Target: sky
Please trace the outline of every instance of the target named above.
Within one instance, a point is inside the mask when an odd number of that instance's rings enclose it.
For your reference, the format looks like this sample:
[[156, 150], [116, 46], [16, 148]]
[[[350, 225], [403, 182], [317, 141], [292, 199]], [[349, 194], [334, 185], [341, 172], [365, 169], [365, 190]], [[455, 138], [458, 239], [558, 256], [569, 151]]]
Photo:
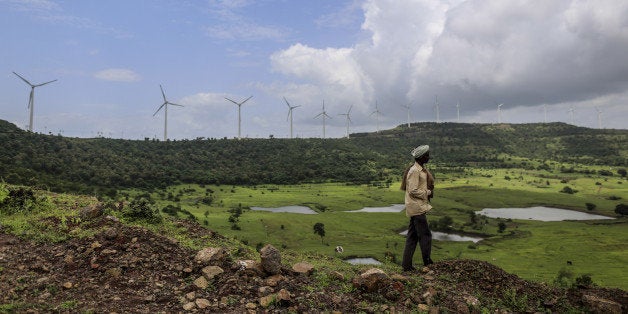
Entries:
[[132, 139], [163, 138], [165, 114], [160, 84], [168, 101], [182, 106], [168, 105], [168, 139], [238, 138], [238, 106], [224, 98], [240, 102], [250, 97], [241, 107], [241, 138], [291, 138], [288, 102], [292, 109], [292, 137], [344, 137], [348, 133], [375, 132], [412, 122], [517, 123], [563, 122], [590, 128], [628, 129], [628, 1], [618, 0], [450, 0], [203, 0], [0, 0], [0, 117], [26, 130], [29, 125], [29, 87], [15, 72], [33, 84], [57, 81], [35, 88], [33, 132], [74, 137], [103, 137]]

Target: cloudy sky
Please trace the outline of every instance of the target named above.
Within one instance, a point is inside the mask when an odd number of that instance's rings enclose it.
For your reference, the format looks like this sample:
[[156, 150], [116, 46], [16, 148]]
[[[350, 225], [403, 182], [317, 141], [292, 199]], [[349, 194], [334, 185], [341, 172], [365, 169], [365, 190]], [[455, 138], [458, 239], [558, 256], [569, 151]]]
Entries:
[[346, 114], [351, 107], [349, 132], [372, 132], [406, 123], [424, 121], [491, 123], [567, 122], [586, 127], [628, 129], [628, 1], [614, 0], [571, 1], [435, 0], [207, 0], [203, 1], [161, 0], [0, 0], [0, 118], [27, 130], [29, 121], [27, 105], [31, 87], [11, 72], [15, 71], [33, 84], [59, 80], [35, 89], [34, 131], [76, 137], [163, 138], [164, 109], [153, 115], [163, 102], [160, 83], [168, 100], [184, 107], [168, 106], [168, 138], [177, 139], [204, 137], [231, 138], [238, 136], [238, 109], [224, 97], [239, 101], [254, 96], [241, 106], [242, 137], [291, 137], [286, 100], [293, 105], [293, 137], [323, 137], [323, 121], [319, 115], [325, 103], [327, 137], [343, 137], [347, 131]]

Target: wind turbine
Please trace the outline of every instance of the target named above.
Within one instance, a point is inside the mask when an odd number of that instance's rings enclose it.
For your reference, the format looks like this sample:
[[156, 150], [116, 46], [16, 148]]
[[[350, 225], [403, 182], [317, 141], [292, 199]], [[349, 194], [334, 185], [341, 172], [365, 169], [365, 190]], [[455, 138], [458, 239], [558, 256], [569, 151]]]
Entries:
[[30, 109], [29, 118], [29, 122], [28, 131], [32, 132], [33, 128], [33, 122], [34, 100], [34, 91], [36, 87], [38, 87], [57, 81], [56, 79], [54, 80], [39, 84], [33, 84], [15, 72], [12, 72], [21, 79], [30, 86], [31, 86], [31, 90], [29, 98], [28, 109]]
[[601, 118], [602, 111], [596, 106], [595, 108], [597, 112], [597, 119], [598, 125], [598, 129], [602, 129], [602, 125]]
[[284, 96], [283, 98], [284, 100], [289, 109], [287, 119], [290, 119], [290, 138], [293, 138], [293, 119], [292, 110], [298, 107], [300, 107], [300, 105], [295, 106], [291, 106]]
[[351, 105], [348, 110], [347, 113], [339, 114], [337, 115], [341, 115], [346, 116], [346, 129], [347, 129], [346, 133], [346, 137], [349, 138], [349, 126], [351, 122], [350, 116], [350, 112], [352, 108], [353, 105]]
[[460, 102], [458, 101], [456, 105], [457, 113], [457, 123], [460, 123]]
[[436, 117], [436, 123], [440, 123], [439, 108], [440, 108], [438, 100], [438, 96], [436, 95], [435, 103]]
[[544, 123], [547, 123], [547, 104], [544, 104]]
[[317, 117], [322, 116], [323, 122], [323, 140], [325, 137], [325, 132], [326, 126], [325, 121], [326, 118], [330, 118], [331, 120], [331, 117], [326, 113], [325, 109], [324, 100], [323, 101], [323, 111], [314, 117], [315, 118], [319, 118]]
[[378, 108], [378, 104], [376, 100], [376, 110], [371, 113], [371, 115], [375, 114], [376, 115], [376, 119], [377, 133], [379, 133], [379, 117], [381, 114], [381, 113]]
[[153, 115], [154, 117], [163, 107], [164, 109], [165, 114], [164, 127], [164, 141], [167, 141], [167, 123], [168, 105], [171, 105], [183, 107], [184, 106], [180, 105], [167, 101], [164, 91], [161, 85], [160, 86], [161, 91], [164, 101], [162, 105], [161, 105]]
[[407, 125], [409, 129], [410, 127], [410, 104], [406, 104], [408, 105], [400, 105], [405, 108], [406, 108], [407, 112]]
[[498, 120], [498, 124], [501, 124], [501, 107], [503, 106], [503, 102], [501, 105], [500, 103], [497, 107]]
[[573, 108], [575, 107], [571, 106], [568, 111], [569, 115], [570, 113], [571, 123], [573, 125], [575, 125], [574, 114], [575, 109]]
[[243, 104], [251, 98], [254, 96], [251, 96], [239, 103], [226, 97], [224, 98], [227, 100], [233, 103], [238, 106], [238, 139], [242, 138], [241, 137], [241, 105]]

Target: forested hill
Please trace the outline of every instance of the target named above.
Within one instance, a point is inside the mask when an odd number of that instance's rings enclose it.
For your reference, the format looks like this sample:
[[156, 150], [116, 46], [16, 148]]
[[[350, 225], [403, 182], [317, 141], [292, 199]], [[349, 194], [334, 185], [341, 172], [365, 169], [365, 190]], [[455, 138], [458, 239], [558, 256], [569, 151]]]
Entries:
[[57, 191], [64, 191], [104, 193], [122, 187], [153, 188], [179, 183], [196, 183], [243, 184], [316, 182], [332, 180], [351, 182], [367, 182], [385, 180], [392, 175], [398, 175], [411, 159], [408, 152], [417, 145], [427, 144], [431, 145], [433, 161], [442, 165], [467, 165], [504, 166], [504, 155], [556, 161], [626, 166], [628, 158], [628, 130], [603, 130], [582, 128], [561, 123], [539, 124], [498, 124], [418, 123], [375, 133], [352, 134], [350, 139], [204, 139], [171, 141], [145, 140], [129, 140], [98, 138], [84, 139], [31, 133], [22, 130], [10, 123], [0, 120], [0, 178], [8, 183], [34, 185]]

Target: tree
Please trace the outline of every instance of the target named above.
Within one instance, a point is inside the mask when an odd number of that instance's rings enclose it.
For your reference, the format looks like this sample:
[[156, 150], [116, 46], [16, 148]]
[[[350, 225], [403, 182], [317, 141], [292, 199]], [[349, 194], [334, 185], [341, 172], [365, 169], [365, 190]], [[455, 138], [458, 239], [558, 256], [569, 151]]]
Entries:
[[626, 177], [627, 175], [627, 170], [624, 168], [620, 168], [622, 169], [618, 169], [617, 172], [617, 173], [623, 177]]
[[323, 243], [323, 239], [325, 235], [325, 233], [324, 224], [319, 222], [315, 224], [314, 223], [313, 229], [315, 234], [319, 235], [321, 238], [321, 243]]
[[499, 222], [498, 227], [498, 231], [499, 233], [503, 233], [505, 230], [507, 226], [506, 225], [504, 222]]
[[622, 203], [617, 205], [616, 205], [615, 209], [615, 213], [616, 213], [623, 216], [628, 215], [628, 205]]

